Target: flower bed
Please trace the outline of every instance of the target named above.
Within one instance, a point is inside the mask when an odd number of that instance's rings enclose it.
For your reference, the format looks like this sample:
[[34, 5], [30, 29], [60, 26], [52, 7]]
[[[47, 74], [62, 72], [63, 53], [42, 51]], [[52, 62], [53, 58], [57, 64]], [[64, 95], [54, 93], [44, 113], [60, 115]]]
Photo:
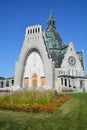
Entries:
[[70, 97], [62, 94], [63, 95], [56, 95], [56, 99], [55, 96], [55, 92], [53, 91], [47, 91], [41, 92], [37, 91], [21, 92], [22, 91], [8, 95], [2, 96], [0, 98], [0, 110], [7, 110], [18, 111], [33, 112], [53, 112], [53, 111], [58, 109], [59, 107], [60, 106], [66, 101], [69, 99], [70, 99]]

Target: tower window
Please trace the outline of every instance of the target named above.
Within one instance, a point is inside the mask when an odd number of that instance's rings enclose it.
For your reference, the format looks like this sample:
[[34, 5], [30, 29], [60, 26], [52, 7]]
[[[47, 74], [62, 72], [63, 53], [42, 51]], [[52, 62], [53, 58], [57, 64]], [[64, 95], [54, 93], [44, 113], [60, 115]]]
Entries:
[[31, 28], [30, 33], [32, 33], [32, 29]]
[[38, 28], [38, 32], [40, 32], [40, 28]]
[[50, 26], [51, 24], [51, 19], [50, 21]]
[[37, 27], [35, 30], [36, 34], [37, 32]]
[[29, 28], [28, 30], [28, 35], [29, 33]]
[[52, 22], [54, 26], [54, 21], [52, 21]]
[[33, 28], [33, 32], [34, 34], [34, 30]]

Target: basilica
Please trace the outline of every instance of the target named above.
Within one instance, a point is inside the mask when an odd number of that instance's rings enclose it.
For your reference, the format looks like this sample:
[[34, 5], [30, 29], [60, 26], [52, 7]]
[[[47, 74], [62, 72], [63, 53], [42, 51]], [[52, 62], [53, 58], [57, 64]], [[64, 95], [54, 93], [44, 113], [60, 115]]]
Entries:
[[60, 92], [64, 91], [71, 92], [80, 92], [87, 91], [87, 78], [85, 74], [84, 58], [84, 54], [83, 50], [77, 53], [72, 42], [69, 42], [68, 45], [65, 44], [57, 31], [56, 26], [56, 21], [51, 13], [48, 19], [47, 23], [47, 27], [45, 31], [43, 29], [41, 25], [35, 25], [27, 27], [23, 44], [19, 57], [18, 61], [16, 62], [14, 76], [14, 83], [13, 87], [11, 86], [12, 89], [15, 90], [23, 88], [31, 89], [45, 89], [47, 90], [52, 89], [57, 90]]

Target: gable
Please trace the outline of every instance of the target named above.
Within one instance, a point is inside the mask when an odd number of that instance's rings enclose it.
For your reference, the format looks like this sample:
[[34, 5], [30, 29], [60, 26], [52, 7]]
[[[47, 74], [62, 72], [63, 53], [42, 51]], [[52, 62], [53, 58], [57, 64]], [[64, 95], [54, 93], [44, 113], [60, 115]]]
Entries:
[[62, 61], [61, 68], [68, 68], [75, 69], [83, 71], [83, 68], [81, 63], [76, 52], [74, 48], [73, 43], [70, 42], [70, 43], [68, 47], [65, 55], [63, 60]]

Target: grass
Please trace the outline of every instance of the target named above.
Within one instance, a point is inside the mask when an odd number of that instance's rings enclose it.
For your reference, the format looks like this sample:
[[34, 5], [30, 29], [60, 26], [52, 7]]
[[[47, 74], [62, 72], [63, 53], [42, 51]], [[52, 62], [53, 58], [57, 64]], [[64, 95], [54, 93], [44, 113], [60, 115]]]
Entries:
[[78, 94], [74, 93], [76, 94], [68, 94], [73, 98], [69, 100], [56, 111], [53, 111], [55, 112], [49, 114], [47, 113], [34, 113], [18, 112], [6, 111], [0, 111], [0, 130], [33, 130], [87, 130], [87, 93], [82, 93]]

